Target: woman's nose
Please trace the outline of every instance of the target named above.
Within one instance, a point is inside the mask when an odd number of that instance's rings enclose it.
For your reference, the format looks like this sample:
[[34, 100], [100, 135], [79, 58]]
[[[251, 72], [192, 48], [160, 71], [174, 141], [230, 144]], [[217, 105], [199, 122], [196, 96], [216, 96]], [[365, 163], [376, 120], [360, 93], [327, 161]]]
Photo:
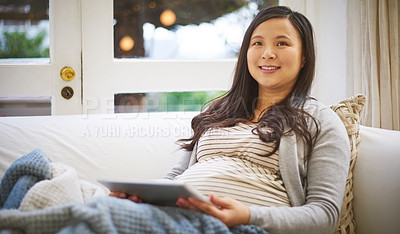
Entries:
[[272, 49], [274, 48], [269, 47], [267, 49], [266, 47], [262, 54], [262, 58], [265, 59], [274, 59], [276, 58], [276, 54], [274, 50]]

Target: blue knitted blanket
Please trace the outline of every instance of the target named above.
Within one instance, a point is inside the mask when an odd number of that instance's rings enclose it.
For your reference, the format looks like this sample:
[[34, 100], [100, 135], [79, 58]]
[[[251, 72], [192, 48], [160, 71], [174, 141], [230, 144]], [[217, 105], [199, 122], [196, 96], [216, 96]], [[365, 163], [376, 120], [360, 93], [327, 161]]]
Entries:
[[36, 183], [42, 180], [51, 178], [51, 166], [50, 161], [42, 151], [37, 149], [15, 161], [6, 172], [0, 184], [0, 232], [5, 230], [14, 233], [101, 233], [107, 234], [112, 233], [233, 233], [269, 233], [259, 227], [251, 225], [241, 225], [230, 229], [218, 219], [200, 212], [174, 207], [165, 207], [146, 204], [138, 204], [125, 199], [120, 199], [106, 196], [94, 197], [87, 204], [75, 203], [66, 203], [62, 205], [49, 207], [44, 209], [25, 212], [17, 210], [22, 200], [30, 188]]
[[21, 202], [28, 191], [35, 183], [42, 180], [51, 178], [51, 166], [50, 161], [44, 153], [39, 149], [37, 149], [19, 158], [8, 168], [3, 177], [0, 184], [0, 209], [16, 209], [20, 207]]
[[219, 220], [211, 216], [195, 211], [183, 209], [176, 207], [167, 207], [155, 206], [147, 204], [138, 204], [125, 199], [120, 199], [112, 197], [103, 196], [95, 198], [85, 205], [77, 204], [71, 204], [34, 211], [26, 212], [22, 212], [15, 210], [6, 210], [0, 211], [0, 230], [7, 230], [12, 232], [35, 233], [102, 233], [106, 234], [115, 233], [187, 233], [193, 234], [201, 233], [269, 233], [259, 227], [250, 225], [240, 225], [230, 229]]

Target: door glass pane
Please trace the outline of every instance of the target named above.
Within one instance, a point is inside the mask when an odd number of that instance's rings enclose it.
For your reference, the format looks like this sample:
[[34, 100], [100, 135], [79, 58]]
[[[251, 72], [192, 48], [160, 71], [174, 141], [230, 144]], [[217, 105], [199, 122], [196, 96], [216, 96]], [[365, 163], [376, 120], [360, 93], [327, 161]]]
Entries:
[[279, 0], [220, 0], [216, 1], [202, 0], [114, 0], [114, 58], [136, 58], [159, 59], [192, 59], [207, 60], [233, 58], [237, 56], [245, 30], [259, 9], [278, 4]]
[[38, 61], [49, 62], [49, 0], [2, 0], [0, 3], [0, 62], [33, 60]]
[[193, 111], [200, 111], [206, 103], [226, 93], [226, 91], [199, 91], [195, 92], [161, 92], [139, 93], [118, 93], [114, 95], [114, 113], [127, 113], [150, 112], [174, 112], [178, 111], [182, 112]]

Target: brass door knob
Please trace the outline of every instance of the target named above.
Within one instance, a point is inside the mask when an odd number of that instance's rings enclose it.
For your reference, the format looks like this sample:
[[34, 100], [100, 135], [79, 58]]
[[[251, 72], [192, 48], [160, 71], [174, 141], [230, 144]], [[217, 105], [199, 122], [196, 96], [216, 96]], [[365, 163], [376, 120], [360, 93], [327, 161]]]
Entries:
[[70, 81], [74, 79], [75, 77], [75, 72], [71, 67], [65, 66], [60, 70], [60, 77], [65, 81]]

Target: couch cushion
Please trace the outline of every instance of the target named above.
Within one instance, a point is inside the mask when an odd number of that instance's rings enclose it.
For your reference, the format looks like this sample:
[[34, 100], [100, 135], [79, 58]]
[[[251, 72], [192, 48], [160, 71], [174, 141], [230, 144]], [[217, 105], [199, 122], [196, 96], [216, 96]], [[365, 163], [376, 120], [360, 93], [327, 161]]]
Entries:
[[359, 132], [360, 126], [360, 116], [363, 109], [367, 98], [363, 95], [359, 95], [357, 96], [351, 97], [331, 106], [332, 110], [336, 112], [345, 125], [349, 137], [351, 148], [351, 156], [349, 172], [348, 178], [346, 182], [346, 186], [342, 208], [338, 224], [335, 233], [355, 233], [356, 224], [354, 219], [352, 201], [353, 203], [353, 169], [357, 158], [358, 152], [358, 145], [360, 141], [360, 136]]

